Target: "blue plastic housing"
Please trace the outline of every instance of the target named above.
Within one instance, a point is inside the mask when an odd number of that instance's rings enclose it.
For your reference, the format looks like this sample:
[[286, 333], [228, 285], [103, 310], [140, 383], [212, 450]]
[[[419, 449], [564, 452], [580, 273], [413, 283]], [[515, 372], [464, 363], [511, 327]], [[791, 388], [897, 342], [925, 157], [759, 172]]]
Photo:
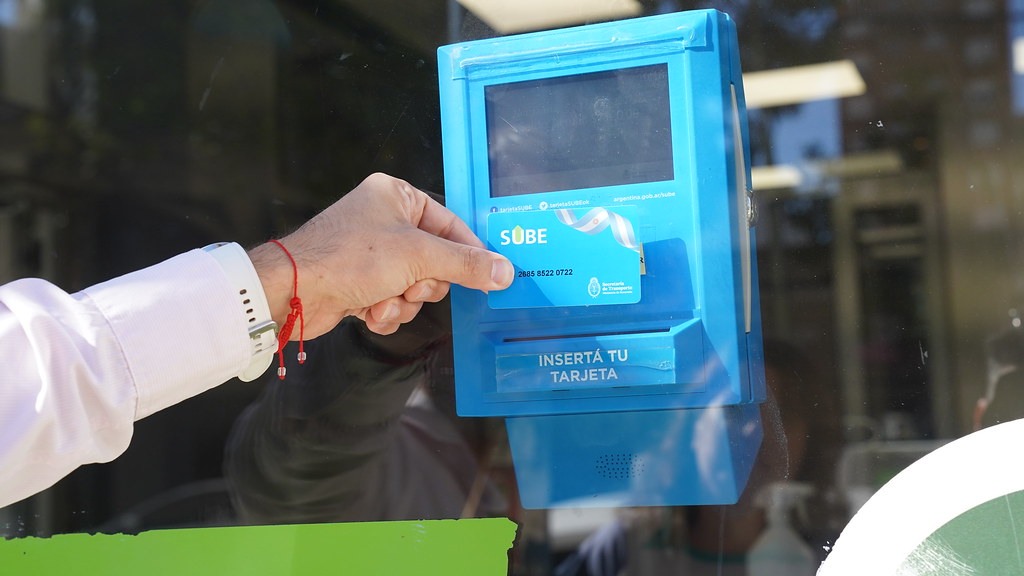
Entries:
[[[471, 42], [438, 48], [438, 58], [447, 205], [486, 241], [488, 214], [538, 210], [635, 207], [634, 229], [642, 245], [641, 299], [634, 304], [493, 308], [486, 294], [453, 286], [451, 291], [458, 414], [465, 416], [505, 416], [524, 503], [529, 507], [617, 502], [622, 505], [724, 503], [737, 499], [762, 439], [757, 404], [766, 399], [749, 178], [746, 113], [734, 22], [722, 12], [701, 10]], [[497, 124], [487, 98], [505, 86], [522, 89], [523, 98], [538, 98], [526, 89], [546, 89], [545, 79], [605, 86], [633, 82], [593, 106], [631, 106], [621, 125], [648, 126], [649, 138], [626, 137], [626, 155], [581, 146], [581, 139], [550, 137], [536, 147], [545, 154], [565, 159], [506, 178], [507, 165], [524, 164], [496, 158]], [[704, 438], [707, 448], [718, 452], [712, 460], [686, 449], [701, 422], [713, 422], [714, 439]], [[549, 103], [551, 122], [586, 123], [578, 109], [559, 110], [558, 105], [575, 100], [561, 93]], [[699, 479], [717, 476], [704, 468], [707, 462], [727, 463], [717, 470], [734, 480], [713, 489]], [[618, 457], [630, 474], [603, 474], [602, 467]], [[658, 82], [662, 72], [667, 80], [667, 127]], [[635, 73], [607, 80], [616, 70], [652, 71], [641, 81]], [[659, 488], [644, 482], [643, 470], [660, 475]], [[508, 120], [511, 132], [501, 137], [523, 137]], [[683, 447], [670, 456], [664, 446]], [[573, 168], [558, 173], [560, 162]], [[634, 161], [644, 166], [615, 165]]]

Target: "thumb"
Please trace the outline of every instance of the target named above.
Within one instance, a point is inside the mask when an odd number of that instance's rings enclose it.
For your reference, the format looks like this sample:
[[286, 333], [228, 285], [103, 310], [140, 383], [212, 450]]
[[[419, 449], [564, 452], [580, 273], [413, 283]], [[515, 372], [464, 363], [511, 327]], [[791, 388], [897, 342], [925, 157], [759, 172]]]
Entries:
[[426, 260], [421, 269], [424, 277], [450, 282], [469, 288], [487, 291], [505, 289], [511, 284], [514, 274], [514, 267], [508, 259], [488, 250], [448, 240], [428, 234], [430, 242]]

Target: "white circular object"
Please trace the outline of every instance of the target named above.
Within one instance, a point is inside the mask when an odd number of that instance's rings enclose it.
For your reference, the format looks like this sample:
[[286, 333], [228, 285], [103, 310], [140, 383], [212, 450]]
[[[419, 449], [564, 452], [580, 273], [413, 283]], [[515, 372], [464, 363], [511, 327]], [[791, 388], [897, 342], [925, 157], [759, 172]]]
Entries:
[[950, 521], [980, 505], [999, 497], [1024, 490], [1024, 458], [1019, 458], [1020, 448], [1024, 440], [1024, 420], [1016, 420], [981, 430], [945, 445], [923, 457], [898, 474], [869, 499], [844, 529], [829, 556], [819, 569], [818, 576], [857, 575], [883, 576], [897, 573], [908, 557], [931, 535]]

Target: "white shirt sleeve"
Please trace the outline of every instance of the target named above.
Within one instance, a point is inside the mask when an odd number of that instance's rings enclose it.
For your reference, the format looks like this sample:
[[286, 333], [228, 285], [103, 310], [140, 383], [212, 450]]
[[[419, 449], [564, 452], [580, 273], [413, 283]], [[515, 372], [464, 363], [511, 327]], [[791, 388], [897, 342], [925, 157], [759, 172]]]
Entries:
[[252, 351], [244, 315], [227, 275], [213, 257], [201, 250], [194, 250], [151, 267], [97, 285], [72, 295], [38, 278], [19, 280], [0, 286], [0, 508], [47, 488], [82, 464], [111, 461], [128, 447], [135, 421], [231, 379], [250, 363]]

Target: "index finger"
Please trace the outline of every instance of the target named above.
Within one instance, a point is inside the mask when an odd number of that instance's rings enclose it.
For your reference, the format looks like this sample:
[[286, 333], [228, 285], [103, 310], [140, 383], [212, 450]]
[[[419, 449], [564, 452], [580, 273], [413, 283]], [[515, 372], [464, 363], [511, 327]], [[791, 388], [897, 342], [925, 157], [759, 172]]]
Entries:
[[483, 248], [484, 244], [459, 217], [421, 191], [422, 197], [425, 201], [418, 224], [419, 228], [434, 235], [451, 241], [476, 247]]

